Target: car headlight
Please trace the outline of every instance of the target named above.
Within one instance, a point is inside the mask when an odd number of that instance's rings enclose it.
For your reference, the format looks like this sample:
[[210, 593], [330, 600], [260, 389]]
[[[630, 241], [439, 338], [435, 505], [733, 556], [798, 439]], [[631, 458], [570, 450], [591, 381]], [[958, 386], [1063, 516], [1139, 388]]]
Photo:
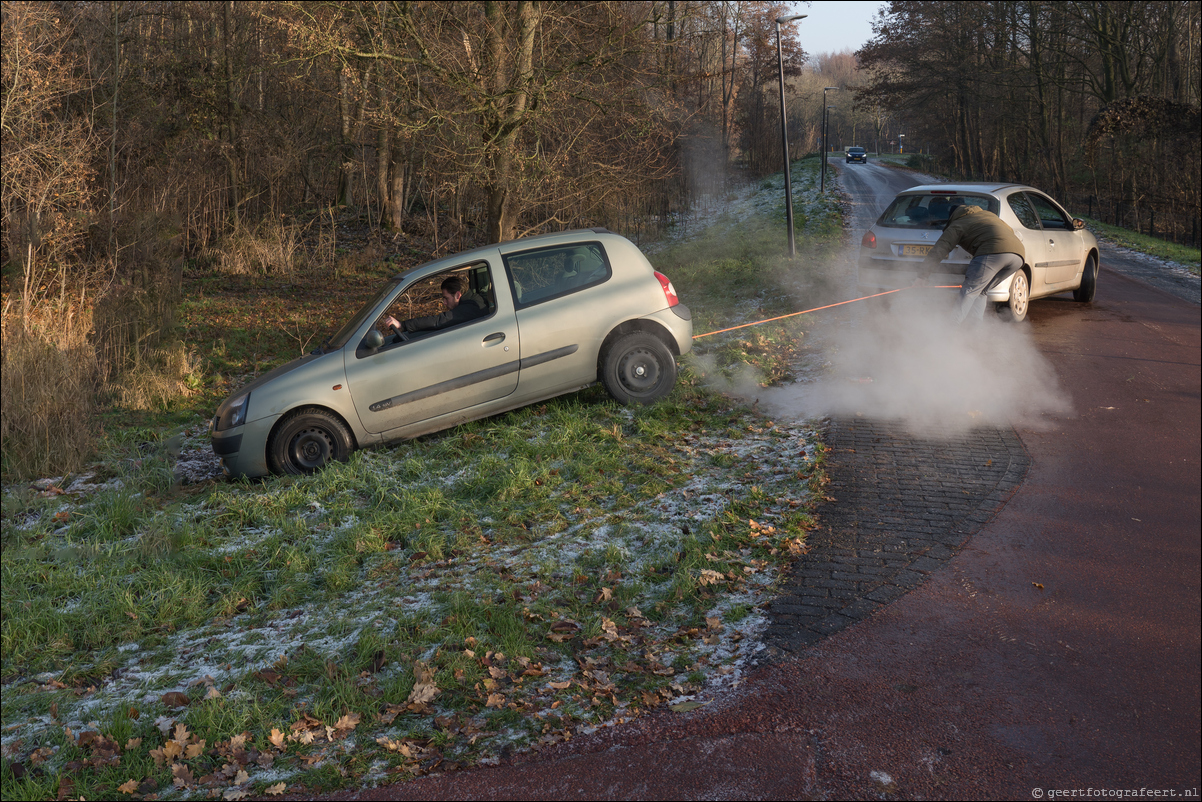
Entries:
[[219, 411], [218, 417], [215, 427], [216, 431], [223, 431], [244, 424], [250, 395], [248, 392], [233, 399]]

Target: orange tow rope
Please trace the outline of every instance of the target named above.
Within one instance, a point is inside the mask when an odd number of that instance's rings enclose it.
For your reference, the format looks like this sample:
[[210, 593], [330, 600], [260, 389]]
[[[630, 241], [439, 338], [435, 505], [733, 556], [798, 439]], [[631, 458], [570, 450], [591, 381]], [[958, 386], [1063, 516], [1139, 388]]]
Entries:
[[[871, 295], [814, 308], [754, 322], [731, 327], [702, 334], [694, 335], [693, 339], [700, 338], [775, 321], [791, 317], [809, 313], [882, 296], [902, 291], [912, 287], [904, 287]], [[939, 285], [928, 288], [935, 289], [944, 289], [949, 288], [960, 289], [960, 285]]]

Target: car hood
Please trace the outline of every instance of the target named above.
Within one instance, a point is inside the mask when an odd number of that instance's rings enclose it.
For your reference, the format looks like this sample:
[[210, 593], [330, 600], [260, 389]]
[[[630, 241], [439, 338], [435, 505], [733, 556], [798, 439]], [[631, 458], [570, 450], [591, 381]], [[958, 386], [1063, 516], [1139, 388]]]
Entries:
[[241, 386], [227, 397], [218, 408], [217, 415], [221, 414], [231, 401], [247, 393], [252, 393], [257, 389], [279, 378], [326, 358], [341, 360], [342, 356], [341, 351], [322, 354], [309, 354], [293, 360], [283, 365], [279, 366]]

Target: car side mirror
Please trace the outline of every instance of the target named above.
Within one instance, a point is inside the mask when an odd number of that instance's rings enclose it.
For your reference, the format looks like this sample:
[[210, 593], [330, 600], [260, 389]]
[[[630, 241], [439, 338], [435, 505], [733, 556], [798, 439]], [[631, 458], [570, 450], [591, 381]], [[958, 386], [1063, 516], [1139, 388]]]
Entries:
[[1073, 230], [1080, 230], [1084, 229], [1086, 225], [1084, 220], [1078, 218], [1074, 218], [1073, 223]]
[[384, 336], [378, 331], [373, 328], [365, 337], [363, 341], [363, 346], [370, 351], [374, 352], [384, 345]]

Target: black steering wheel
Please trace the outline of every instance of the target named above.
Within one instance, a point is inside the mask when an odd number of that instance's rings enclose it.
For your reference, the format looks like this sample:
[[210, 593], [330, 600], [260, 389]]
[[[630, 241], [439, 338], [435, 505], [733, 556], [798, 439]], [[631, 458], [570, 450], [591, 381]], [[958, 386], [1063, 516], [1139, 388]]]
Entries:
[[388, 327], [398, 336], [400, 342], [404, 342], [409, 340], [408, 334], [401, 328], [394, 326]]

